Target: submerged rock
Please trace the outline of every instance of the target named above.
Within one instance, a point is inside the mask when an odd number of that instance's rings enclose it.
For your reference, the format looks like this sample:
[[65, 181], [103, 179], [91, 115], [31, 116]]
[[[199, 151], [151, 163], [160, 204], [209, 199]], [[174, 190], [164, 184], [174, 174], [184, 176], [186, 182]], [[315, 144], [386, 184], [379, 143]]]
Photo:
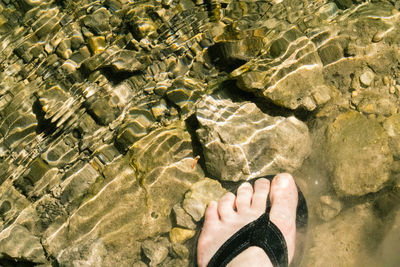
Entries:
[[340, 212], [342, 208], [342, 204], [339, 200], [327, 195], [323, 195], [325, 196], [321, 196], [318, 205], [316, 209], [316, 211], [319, 217], [324, 221], [328, 221], [337, 216]]
[[175, 216], [175, 220], [177, 225], [188, 229], [195, 229], [196, 227], [196, 226], [192, 218], [181, 206], [177, 204], [173, 208], [173, 213]]
[[352, 103], [358, 108], [356, 109], [362, 112], [362, 113], [369, 114], [383, 115], [388, 116], [395, 112], [396, 108], [395, 104], [387, 97], [381, 94], [365, 92], [361, 92], [363, 93], [358, 94], [352, 98]]
[[309, 155], [311, 143], [307, 126], [302, 122], [294, 117], [273, 117], [262, 112], [255, 104], [248, 102], [234, 102], [228, 99], [220, 99], [207, 96], [197, 107], [196, 115], [200, 125], [197, 133], [203, 148], [207, 170], [215, 177], [222, 180], [234, 181], [245, 180], [264, 175], [273, 174], [284, 171], [291, 172], [300, 166], [305, 158]]
[[196, 231], [193, 230], [176, 227], [174, 227], [170, 232], [170, 238], [171, 242], [176, 243], [183, 243], [191, 238], [195, 235]]
[[186, 193], [183, 203], [183, 207], [188, 214], [190, 214], [195, 221], [199, 221], [203, 216], [205, 212], [207, 205], [212, 201], [217, 201], [226, 191], [221, 185], [218, 181], [211, 179], [207, 178], [195, 183], [191, 186], [190, 191]]
[[150, 261], [150, 266], [156, 266], [162, 262], [168, 255], [169, 249], [168, 250], [169, 244], [167, 238], [162, 238], [159, 240], [145, 240], [142, 244], [142, 248], [143, 252]]
[[[242, 67], [244, 73], [238, 70], [237, 85], [243, 90], [252, 92], [273, 102], [278, 105], [291, 109], [303, 108], [309, 110], [313, 110], [318, 106], [323, 104], [330, 100], [331, 96], [331, 89], [325, 85], [324, 79], [322, 74], [323, 66], [314, 43], [305, 36], [296, 28], [296, 27], [292, 27], [281, 33], [276, 39], [271, 41], [269, 51], [254, 62], [250, 62]], [[320, 96], [315, 98], [315, 94]], [[233, 76], [236, 76], [235, 71]]]
[[365, 86], [369, 86], [371, 85], [373, 81], [375, 76], [373, 72], [370, 70], [368, 70], [364, 72], [360, 77], [360, 82]]
[[394, 157], [396, 158], [400, 158], [400, 114], [396, 113], [398, 114], [394, 114], [387, 119], [384, 123], [383, 126], [386, 132], [389, 137], [389, 144]]
[[4, 230], [0, 235], [0, 242], [1, 250], [0, 257], [14, 260], [15, 262], [22, 261], [31, 262], [35, 264], [48, 263], [44, 255], [44, 251], [39, 238], [35, 236], [25, 227], [21, 225], [14, 225]]
[[340, 114], [333, 123], [328, 127], [327, 134], [327, 148], [329, 163], [332, 169], [332, 183], [337, 193], [341, 196], [359, 196], [380, 190], [389, 178], [391, 164], [393, 160], [388, 141], [388, 137], [384, 130], [376, 119], [366, 117], [355, 111]]

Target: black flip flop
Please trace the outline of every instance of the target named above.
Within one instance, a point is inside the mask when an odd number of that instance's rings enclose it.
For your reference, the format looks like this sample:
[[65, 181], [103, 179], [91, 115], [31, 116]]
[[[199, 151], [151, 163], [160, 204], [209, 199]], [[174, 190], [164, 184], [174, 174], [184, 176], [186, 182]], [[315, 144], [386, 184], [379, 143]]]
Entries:
[[[284, 267], [288, 266], [288, 255], [286, 242], [280, 230], [269, 220], [270, 204], [268, 199], [266, 212], [256, 220], [244, 226], [225, 242], [214, 255], [206, 267], [221, 267], [225, 266], [236, 256], [251, 246], [257, 246], [263, 249], [270, 259], [274, 267]], [[290, 266], [296, 266], [300, 263], [302, 254], [303, 254], [308, 221], [308, 208], [304, 197], [298, 186], [298, 200], [296, 220], [296, 240], [295, 255]], [[266, 178], [272, 181], [274, 175], [270, 175], [254, 178], [248, 181], [254, 186], [255, 179]]]

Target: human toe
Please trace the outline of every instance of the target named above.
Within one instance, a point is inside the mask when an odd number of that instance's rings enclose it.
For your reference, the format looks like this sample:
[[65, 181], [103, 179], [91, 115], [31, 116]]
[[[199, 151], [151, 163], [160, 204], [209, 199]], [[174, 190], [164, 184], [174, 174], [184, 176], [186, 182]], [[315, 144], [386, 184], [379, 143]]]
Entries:
[[[298, 197], [297, 187], [293, 178], [290, 174], [286, 173], [283, 173], [276, 175], [272, 181], [271, 186], [271, 190], [270, 196], [271, 202], [275, 203], [276, 207], [278, 207], [281, 205], [285, 206], [290, 211], [295, 214], [297, 205]], [[282, 216], [286, 215], [292, 217], [293, 214], [282, 214]]]
[[204, 227], [202, 228], [206, 228], [215, 225], [215, 224], [219, 219], [217, 207], [217, 202], [213, 201], [211, 201], [208, 206], [205, 213], [205, 216]]
[[262, 212], [264, 212], [266, 209], [268, 195], [270, 188], [270, 182], [269, 180], [264, 178], [260, 178], [255, 181], [254, 188], [254, 194], [253, 194], [251, 207]]
[[234, 208], [235, 204], [235, 198], [236, 198], [234, 194], [230, 192], [227, 192], [226, 194], [221, 197], [218, 203], [218, 212], [219, 216], [222, 221], [228, 220], [234, 216], [235, 214]]
[[297, 188], [293, 178], [290, 174], [282, 173], [275, 176], [271, 184], [270, 196], [271, 202], [270, 220], [279, 228], [283, 235], [287, 244], [288, 250], [289, 261], [293, 258], [295, 245], [296, 225], [296, 211], [297, 207], [298, 195]]
[[241, 184], [238, 189], [237, 191], [236, 204], [236, 208], [239, 214], [240, 213], [245, 212], [249, 210], [251, 204], [253, 193], [253, 189], [250, 183], [246, 182], [242, 184]]

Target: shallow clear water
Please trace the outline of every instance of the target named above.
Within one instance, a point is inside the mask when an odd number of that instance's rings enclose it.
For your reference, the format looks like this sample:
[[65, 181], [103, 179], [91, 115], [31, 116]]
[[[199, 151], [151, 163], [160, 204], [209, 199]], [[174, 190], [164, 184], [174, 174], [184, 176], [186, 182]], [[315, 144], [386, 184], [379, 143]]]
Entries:
[[58, 1], [2, 0], [0, 7], [0, 265], [47, 266], [194, 266], [194, 252], [206, 202], [216, 199], [242, 181], [255, 177], [285, 171], [291, 172], [306, 198], [309, 208], [309, 228], [302, 266], [397, 266], [400, 261], [396, 248], [400, 238], [400, 179], [400, 119], [398, 106], [400, 93], [399, 6], [398, 1], [282, 1], [176, 0], [132, 1], [128, 0], [74, 1]]

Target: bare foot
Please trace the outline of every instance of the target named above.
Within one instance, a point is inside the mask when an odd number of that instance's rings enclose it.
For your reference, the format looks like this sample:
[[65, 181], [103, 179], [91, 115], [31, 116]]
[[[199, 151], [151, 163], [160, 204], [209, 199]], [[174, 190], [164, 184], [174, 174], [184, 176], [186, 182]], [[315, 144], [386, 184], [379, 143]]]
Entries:
[[[270, 195], [271, 204], [270, 219], [281, 231], [286, 241], [288, 249], [289, 263], [292, 259], [294, 254], [296, 229], [296, 210], [298, 197], [297, 188], [291, 174], [283, 173], [274, 177], [271, 186], [268, 179], [262, 178], [258, 179], [254, 185], [254, 192], [251, 185], [245, 181], [237, 190], [237, 196], [230, 192], [225, 194], [218, 202], [211, 202], [208, 207], [206, 212], [204, 225], [198, 241], [197, 254], [199, 267], [206, 267], [212, 257], [223, 243], [242, 227], [261, 216], [265, 212], [268, 195]], [[272, 264], [268, 257], [262, 249], [258, 247], [251, 247], [241, 253], [230, 262], [229, 266], [272, 266]]]

